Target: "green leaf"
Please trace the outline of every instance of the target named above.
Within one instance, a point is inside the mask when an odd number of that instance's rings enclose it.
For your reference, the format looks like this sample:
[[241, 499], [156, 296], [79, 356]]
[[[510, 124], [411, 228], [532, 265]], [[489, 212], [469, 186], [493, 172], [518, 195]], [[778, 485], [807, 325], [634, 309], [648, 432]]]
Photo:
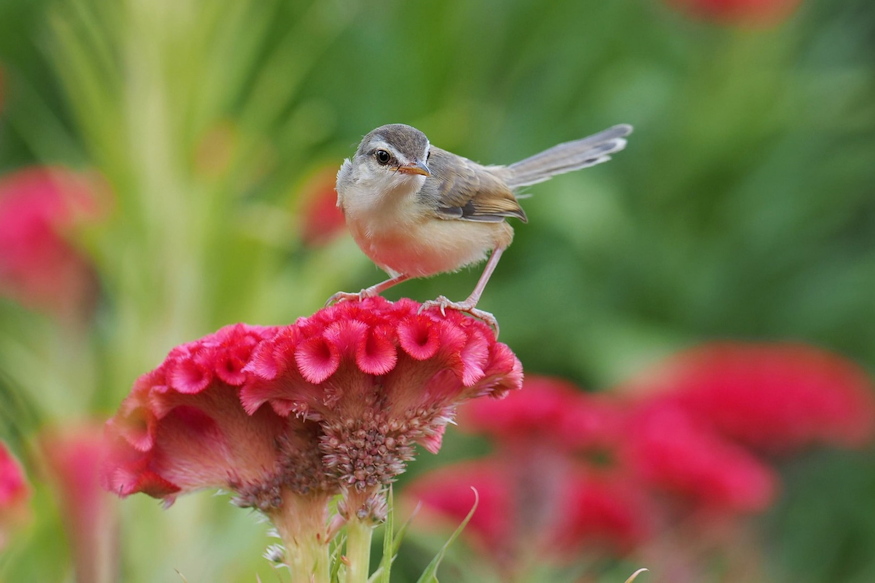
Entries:
[[437, 570], [449, 547], [461, 533], [467, 525], [473, 516], [479, 503], [479, 495], [476, 489], [472, 487], [475, 497], [475, 501], [469, 513], [432, 560], [418, 580], [418, 583], [438, 583]]
[[369, 579], [369, 583], [390, 583], [390, 571], [395, 559], [398, 555], [401, 543], [412, 520], [418, 511], [418, 507], [407, 521], [395, 533], [394, 522], [394, 493], [392, 488], [389, 488], [388, 501], [389, 511], [385, 525], [385, 531], [383, 541], [382, 557], [379, 566]]

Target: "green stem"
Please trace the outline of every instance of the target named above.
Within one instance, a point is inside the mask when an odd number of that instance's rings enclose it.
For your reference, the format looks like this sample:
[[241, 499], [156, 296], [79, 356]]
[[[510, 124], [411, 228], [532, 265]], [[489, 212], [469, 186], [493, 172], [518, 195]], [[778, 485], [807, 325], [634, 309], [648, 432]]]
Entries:
[[284, 498], [282, 511], [269, 516], [284, 543], [286, 551], [284, 561], [290, 571], [292, 582], [323, 583], [330, 583], [330, 560], [328, 535], [325, 523], [327, 500], [322, 497], [303, 497], [287, 494]]
[[362, 521], [353, 517], [348, 522], [346, 528], [347, 539], [345, 556], [347, 561], [347, 574], [346, 583], [368, 583], [371, 542], [374, 526], [370, 520]]

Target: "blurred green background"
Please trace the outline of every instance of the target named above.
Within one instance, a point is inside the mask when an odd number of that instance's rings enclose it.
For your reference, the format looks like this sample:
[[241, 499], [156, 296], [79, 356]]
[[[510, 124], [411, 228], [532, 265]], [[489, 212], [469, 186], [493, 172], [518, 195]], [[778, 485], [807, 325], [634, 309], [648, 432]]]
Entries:
[[[303, 203], [314, 176], [330, 176], [366, 132], [383, 123], [406, 122], [423, 130], [434, 144], [484, 163], [506, 163], [621, 122], [636, 126], [627, 149], [606, 165], [531, 187], [524, 205], [531, 222], [519, 227], [479, 306], [499, 318], [503, 336], [529, 371], [565, 376], [592, 390], [605, 390], [662, 356], [713, 338], [799, 340], [837, 351], [873, 371], [875, 351], [875, 6], [864, 0], [806, 0], [778, 23], [750, 25], [698, 17], [657, 0], [524, 0], [465, 2], [218, 0], [0, 0], [0, 172], [46, 163], [99, 172], [115, 199], [107, 219], [76, 234], [75, 242], [96, 266], [101, 293], [84, 322], [66, 323], [6, 300], [0, 306], [0, 433], [33, 472], [39, 461], [32, 440], [43, 428], [112, 413], [138, 375], [157, 365], [170, 348], [236, 321], [277, 325], [314, 312], [335, 290], [358, 290], [384, 278], [344, 233], [322, 244], [305, 243]], [[875, 581], [875, 453], [817, 453], [786, 467], [783, 500], [761, 523], [772, 578], [796, 583]], [[253, 516], [229, 507], [226, 498], [202, 494], [182, 499], [168, 512], [142, 495], [122, 502], [121, 570], [124, 581], [175, 581], [230, 581], [277, 580], [260, 553], [269, 540]], [[0, 579], [11, 581], [70, 581], [69, 558], [50, 491], [37, 480], [33, 523], [0, 559]], [[386, 297], [466, 298], [480, 273], [476, 269], [397, 286]], [[465, 454], [465, 441], [450, 434], [445, 453], [413, 464], [413, 472]]]

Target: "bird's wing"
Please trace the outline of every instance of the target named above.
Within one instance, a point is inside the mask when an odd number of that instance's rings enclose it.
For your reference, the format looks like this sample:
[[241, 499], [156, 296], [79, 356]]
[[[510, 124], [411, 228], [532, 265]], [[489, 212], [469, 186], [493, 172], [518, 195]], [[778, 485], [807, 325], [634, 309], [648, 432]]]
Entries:
[[526, 223], [527, 217], [510, 188], [488, 168], [469, 160], [432, 146], [427, 164], [431, 175], [425, 182], [419, 194], [434, 209], [437, 218], [487, 222], [500, 222], [509, 217], [516, 217]]

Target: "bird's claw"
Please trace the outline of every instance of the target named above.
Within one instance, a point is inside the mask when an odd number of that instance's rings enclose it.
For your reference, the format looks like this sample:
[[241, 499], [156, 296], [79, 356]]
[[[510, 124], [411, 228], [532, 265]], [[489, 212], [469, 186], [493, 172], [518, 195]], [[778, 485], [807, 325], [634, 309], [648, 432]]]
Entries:
[[326, 302], [324, 306], [326, 308], [343, 301], [351, 301], [349, 300], [359, 301], [372, 296], [366, 292], [368, 290], [363, 290], [357, 293], [351, 292], [338, 292], [332, 295]]
[[436, 306], [445, 317], [447, 308], [466, 313], [482, 321], [492, 328], [497, 339], [499, 332], [499, 326], [497, 320], [491, 313], [477, 309], [466, 302], [454, 302], [443, 296], [439, 296], [438, 298], [424, 302], [419, 309], [419, 313], [425, 310]]

